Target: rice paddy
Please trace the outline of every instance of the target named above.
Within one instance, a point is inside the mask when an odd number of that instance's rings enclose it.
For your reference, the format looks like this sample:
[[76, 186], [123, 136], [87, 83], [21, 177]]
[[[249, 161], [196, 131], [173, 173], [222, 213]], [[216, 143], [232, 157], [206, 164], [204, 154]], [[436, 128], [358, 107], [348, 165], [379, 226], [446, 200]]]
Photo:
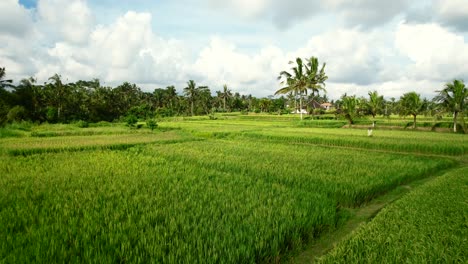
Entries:
[[[382, 257], [380, 245], [369, 246], [366, 237], [393, 237], [399, 241], [397, 229], [385, 229], [390, 224], [403, 226], [421, 218], [439, 217], [420, 223], [422, 232], [410, 227], [406, 231], [411, 238], [422, 240], [432, 232], [432, 220], [443, 224], [435, 232], [440, 235], [447, 230], [446, 242], [434, 243], [435, 248], [450, 247], [445, 260], [466, 260], [466, 233], [466, 199], [462, 197], [445, 209], [452, 196], [466, 197], [466, 169], [452, 170], [465, 164], [468, 145], [465, 135], [422, 132], [376, 130], [373, 137], [364, 136], [365, 131], [353, 129], [309, 128], [285, 118], [268, 119], [239, 117], [229, 117], [222, 120], [179, 120], [159, 122], [159, 130], [152, 132], [148, 128], [132, 129], [116, 124], [99, 127], [77, 128], [72, 125], [36, 126], [0, 139], [0, 253], [0, 263], [40, 262], [232, 263], [282, 262], [304, 249], [305, 245], [337, 228], [347, 219], [346, 208], [359, 207], [403, 184], [449, 171], [426, 186], [391, 205], [357, 233], [358, 242], [345, 242], [322, 261], [333, 262], [342, 259], [341, 254], [351, 252], [350, 261], [361, 262], [406, 260], [397, 254], [407, 246], [394, 242], [395, 252]], [[422, 243], [404, 254], [414, 255], [410, 260], [443, 261], [443, 254]], [[429, 199], [425, 193], [432, 193], [437, 189], [441, 190], [440, 195]], [[445, 219], [442, 214], [449, 211], [451, 219]]]

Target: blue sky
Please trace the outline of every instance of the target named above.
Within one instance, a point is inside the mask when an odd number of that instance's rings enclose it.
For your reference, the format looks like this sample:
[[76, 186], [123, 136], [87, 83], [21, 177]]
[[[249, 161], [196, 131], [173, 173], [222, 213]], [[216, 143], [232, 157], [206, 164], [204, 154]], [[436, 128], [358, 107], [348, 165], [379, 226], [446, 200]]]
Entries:
[[5, 67], [9, 76], [18, 80], [32, 75], [42, 82], [55, 73], [59, 73], [67, 80], [99, 78], [104, 84], [113, 86], [128, 81], [136, 83], [146, 91], [174, 84], [180, 92], [190, 78], [217, 91], [226, 83], [235, 92], [260, 96], [272, 95], [280, 86], [276, 79], [279, 72], [289, 68], [288, 62], [296, 57], [318, 56], [320, 62], [327, 62], [327, 96], [336, 99], [344, 93], [366, 95], [368, 91], [376, 90], [387, 97], [398, 97], [405, 92], [415, 91], [429, 98], [447, 82], [455, 78], [468, 79], [468, 19], [468, 0], [403, 0], [385, 1], [363, 0], [286, 0], [182, 0], [178, 1], [122, 0], [3, 0], [0, 4], [0, 43], [7, 43], [0, 48], [0, 66]]

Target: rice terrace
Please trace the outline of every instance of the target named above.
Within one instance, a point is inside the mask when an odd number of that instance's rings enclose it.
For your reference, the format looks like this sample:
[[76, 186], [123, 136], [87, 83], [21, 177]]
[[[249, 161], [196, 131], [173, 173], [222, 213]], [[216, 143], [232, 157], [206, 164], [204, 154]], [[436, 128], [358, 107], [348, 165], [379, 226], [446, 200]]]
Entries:
[[1, 0], [0, 11], [0, 157], [0, 263], [426, 263], [468, 263], [468, 88], [464, 82], [468, 77], [468, 11], [458, 0], [410, 1], [294, 1], [207, 1]]

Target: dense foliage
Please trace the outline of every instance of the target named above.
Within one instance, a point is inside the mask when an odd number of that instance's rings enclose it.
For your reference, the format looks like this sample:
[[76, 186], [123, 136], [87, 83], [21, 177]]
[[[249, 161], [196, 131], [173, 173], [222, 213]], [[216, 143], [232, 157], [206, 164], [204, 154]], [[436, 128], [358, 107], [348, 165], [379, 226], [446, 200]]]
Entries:
[[[389, 116], [393, 114], [404, 116], [409, 115], [413, 117], [412, 127], [416, 127], [416, 117], [420, 115], [431, 116], [437, 119], [447, 116], [453, 117], [453, 131], [462, 131], [466, 129], [465, 118], [468, 114], [468, 89], [460, 79], [447, 84], [433, 100], [422, 99], [419, 94], [412, 92], [405, 94], [397, 101], [394, 97], [387, 101], [375, 91], [369, 93], [369, 98], [344, 95], [335, 102], [328, 99], [325, 93], [325, 82], [328, 77], [325, 73], [325, 64], [319, 67], [318, 58], [312, 57], [304, 61], [298, 57], [290, 72], [281, 71], [279, 78], [284, 86], [275, 93], [285, 95], [278, 98], [257, 98], [251, 95], [242, 95], [231, 91], [226, 84], [219, 90], [213, 93], [208, 86], [198, 86], [194, 80], [189, 80], [186, 87], [181, 89], [179, 94], [174, 86], [154, 89], [152, 93], [143, 91], [136, 85], [126, 82], [115, 87], [102, 86], [99, 80], [85, 81], [81, 80], [73, 83], [64, 83], [61, 76], [56, 74], [43, 84], [38, 84], [34, 78], [24, 79], [14, 86], [12, 80], [7, 80], [5, 68], [0, 68], [0, 126], [17, 121], [26, 120], [41, 123], [68, 123], [80, 120], [87, 122], [110, 121], [118, 120], [125, 121], [132, 119], [145, 120], [157, 117], [179, 116], [210, 115], [217, 112], [241, 112], [246, 114], [250, 112], [284, 114], [294, 112], [301, 113], [305, 112], [317, 116], [327, 113], [332, 115], [334, 119], [345, 119], [353, 125], [358, 117], [371, 116], [375, 119], [377, 115]], [[320, 103], [329, 103], [330, 107], [326, 109]]]

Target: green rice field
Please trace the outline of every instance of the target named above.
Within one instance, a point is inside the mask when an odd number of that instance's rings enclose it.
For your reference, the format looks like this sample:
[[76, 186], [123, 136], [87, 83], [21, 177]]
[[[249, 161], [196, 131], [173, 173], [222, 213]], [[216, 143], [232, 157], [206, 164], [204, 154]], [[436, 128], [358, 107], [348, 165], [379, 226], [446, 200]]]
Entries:
[[468, 261], [467, 242], [468, 139], [466, 135], [448, 133], [376, 129], [370, 138], [365, 129], [335, 128], [318, 121], [316, 126], [305, 126], [293, 118], [268, 116], [224, 116], [215, 121], [202, 118], [185, 118], [161, 120], [157, 130], [129, 128], [121, 124], [103, 124], [82, 128], [72, 125], [37, 125], [2, 128], [0, 143], [0, 263], [68, 263], [72, 262], [121, 263], [255, 263], [288, 262], [310, 244], [342, 226], [351, 216], [350, 209], [364, 207], [375, 199], [401, 186], [422, 179], [430, 180], [387, 206], [368, 223], [362, 225], [325, 256], [317, 256], [317, 260], [326, 263], [458, 263]]

